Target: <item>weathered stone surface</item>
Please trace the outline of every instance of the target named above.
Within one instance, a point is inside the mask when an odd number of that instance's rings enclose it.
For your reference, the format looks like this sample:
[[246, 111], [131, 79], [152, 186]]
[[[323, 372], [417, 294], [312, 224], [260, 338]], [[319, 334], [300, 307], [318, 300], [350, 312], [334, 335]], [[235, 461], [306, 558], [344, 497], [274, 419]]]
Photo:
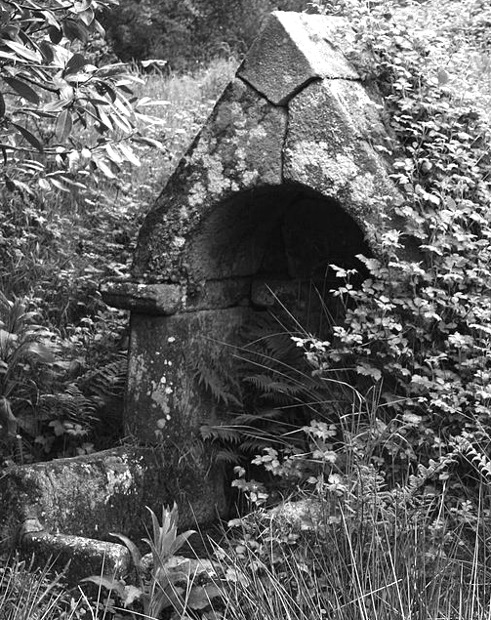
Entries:
[[349, 41], [354, 35], [346, 21], [341, 17], [312, 15], [279, 11], [272, 14], [265, 27], [252, 46], [237, 73], [238, 76], [246, 81], [275, 105], [286, 105], [289, 100], [310, 82], [316, 78], [359, 79], [357, 73], [348, 62], [340, 49], [342, 45], [345, 52]]
[[294, 501], [286, 501], [274, 508], [267, 511], [266, 516], [274, 523], [273, 527], [283, 529], [283, 528], [306, 531], [317, 531], [323, 527], [326, 523], [326, 504], [317, 500], [305, 499]]
[[366, 230], [367, 224], [376, 222], [385, 214], [387, 197], [397, 203], [399, 196], [389, 176], [386, 163], [376, 150], [377, 145], [386, 148], [390, 146], [387, 133], [382, 123], [376, 106], [359, 83], [342, 80], [327, 80], [310, 84], [290, 102], [288, 135], [285, 146], [284, 179], [302, 183], [339, 202], [348, 213]]
[[[20, 528], [25, 523], [39, 524], [38, 528], [51, 534], [60, 533], [110, 541], [109, 533], [113, 532], [122, 533], [136, 539], [144, 534], [143, 519], [148, 519], [143, 507], [149, 506], [159, 515], [163, 504], [169, 505], [176, 501], [179, 507], [180, 527], [189, 528], [201, 523], [212, 522], [225, 507], [223, 484], [203, 454], [194, 454], [189, 443], [187, 454], [174, 445], [155, 448], [116, 449], [84, 456], [11, 468], [0, 481], [0, 539], [4, 545], [13, 544]], [[30, 527], [29, 531], [35, 531], [37, 527]]]
[[30, 557], [34, 554], [36, 565], [45, 566], [51, 563], [55, 569], [64, 571], [64, 579], [68, 584], [79, 585], [81, 580], [90, 576], [108, 575], [112, 578], [121, 579], [131, 571], [131, 558], [128, 550], [123, 545], [76, 536], [53, 534], [43, 531], [24, 532], [20, 541], [19, 550], [24, 556]]
[[152, 442], [172, 439], [173, 443], [192, 453], [192, 446], [198, 435], [201, 424], [212, 421], [217, 411], [206, 382], [214, 381], [223, 388], [227, 385], [227, 372], [232, 373], [231, 357], [233, 349], [227, 347], [227, 343], [234, 342], [236, 333], [246, 318], [248, 309], [240, 307], [230, 309], [178, 314], [163, 320], [158, 317], [133, 314], [126, 410], [126, 426], [129, 432], [143, 441]]
[[286, 130], [286, 111], [273, 106], [242, 81], [235, 79], [227, 88], [199, 136], [183, 159], [155, 206], [146, 219], [139, 237], [134, 266], [134, 273], [137, 278], [149, 281], [176, 282], [188, 279], [188, 267], [183, 260], [183, 251], [190, 237], [216, 204], [239, 191], [264, 185], [281, 183], [281, 150]]
[[148, 314], [170, 315], [175, 313], [184, 306], [184, 302], [185, 292], [183, 288], [175, 284], [155, 285], [131, 282], [127, 281], [123, 282], [104, 283], [100, 288], [101, 293], [105, 302], [109, 305], [120, 308]]
[[237, 278], [216, 281], [208, 280], [200, 286], [194, 286], [190, 292], [187, 287], [174, 284], [146, 284], [130, 282], [122, 282], [108, 283], [101, 286], [101, 293], [105, 302], [111, 306], [133, 311], [140, 314], [168, 316], [180, 312], [193, 312], [199, 310], [226, 308], [240, 304], [248, 299], [250, 290], [250, 280], [246, 278]]

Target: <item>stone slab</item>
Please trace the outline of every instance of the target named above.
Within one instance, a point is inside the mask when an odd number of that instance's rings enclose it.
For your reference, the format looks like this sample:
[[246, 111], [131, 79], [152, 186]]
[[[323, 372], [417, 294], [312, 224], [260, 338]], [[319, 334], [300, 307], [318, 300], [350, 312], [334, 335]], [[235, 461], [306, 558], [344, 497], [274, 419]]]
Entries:
[[4, 548], [14, 545], [20, 529], [27, 523], [39, 525], [28, 530], [111, 541], [110, 532], [122, 533], [137, 541], [145, 534], [145, 525], [148, 521], [147, 505], [159, 515], [163, 505], [172, 505], [175, 500], [179, 508], [179, 526], [185, 529], [212, 522], [224, 510], [225, 502], [221, 476], [214, 471], [209, 460], [202, 454], [183, 456], [183, 452], [174, 446], [168, 445], [154, 448], [122, 448], [71, 458], [10, 468], [0, 480], [0, 539]]
[[366, 233], [368, 224], [376, 226], [387, 210], [387, 201], [395, 204], [401, 199], [389, 175], [387, 163], [376, 147], [390, 148], [389, 135], [381, 120], [378, 107], [359, 83], [345, 80], [325, 80], [311, 84], [294, 98], [289, 104], [289, 126], [284, 152], [284, 180], [304, 184], [341, 204], [344, 210], [357, 221]]
[[130, 573], [132, 567], [130, 554], [124, 545], [82, 537], [48, 533], [50, 532], [42, 531], [24, 532], [18, 547], [20, 553], [27, 558], [34, 556], [36, 565], [43, 567], [49, 564], [55, 569], [63, 572], [64, 581], [69, 585], [78, 586], [82, 579], [92, 576], [107, 575], [112, 578], [121, 579]]
[[359, 76], [343, 55], [341, 46], [345, 52], [354, 35], [347, 21], [340, 17], [276, 11], [272, 14], [263, 30], [253, 44], [237, 73], [238, 77], [244, 80], [274, 104], [283, 106], [310, 82], [316, 78], [343, 79], [357, 80]]
[[100, 291], [104, 301], [110, 306], [147, 314], [171, 315], [182, 309], [186, 293], [184, 288], [175, 284], [164, 284], [156, 285], [124, 281], [126, 282], [117, 282], [105, 283], [100, 286]]
[[130, 282], [112, 282], [103, 284], [100, 288], [103, 299], [108, 305], [141, 314], [167, 316], [181, 312], [194, 312], [198, 310], [217, 309], [225, 308], [248, 303], [250, 292], [250, 278], [238, 278], [216, 281], [210, 280], [203, 282], [189, 290], [187, 287], [174, 284], [146, 284]]

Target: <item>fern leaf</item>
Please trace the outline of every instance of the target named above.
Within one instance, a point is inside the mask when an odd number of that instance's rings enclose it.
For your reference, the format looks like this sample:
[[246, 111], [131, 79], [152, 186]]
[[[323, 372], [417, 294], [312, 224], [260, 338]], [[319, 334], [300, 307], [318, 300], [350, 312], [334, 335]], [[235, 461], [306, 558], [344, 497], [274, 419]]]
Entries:
[[226, 447], [224, 447], [216, 452], [215, 458], [215, 462], [227, 465], [236, 465], [240, 463], [242, 459], [241, 455], [239, 450]]
[[216, 425], [213, 426], [209, 425], [203, 425], [200, 429], [201, 436], [204, 440], [217, 441], [222, 441], [232, 443], [240, 443], [241, 433], [240, 429], [234, 426]]

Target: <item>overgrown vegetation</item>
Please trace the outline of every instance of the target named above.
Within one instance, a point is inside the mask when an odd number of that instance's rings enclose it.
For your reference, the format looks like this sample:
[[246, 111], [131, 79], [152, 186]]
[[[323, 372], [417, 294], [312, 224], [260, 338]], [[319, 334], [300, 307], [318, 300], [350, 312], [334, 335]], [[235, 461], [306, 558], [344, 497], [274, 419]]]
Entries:
[[[3, 150], [5, 157], [0, 224], [0, 391], [1, 459], [9, 464], [85, 453], [112, 445], [121, 438], [121, 400], [126, 371], [127, 314], [106, 308], [98, 291], [101, 279], [127, 275], [136, 234], [145, 212], [209, 112], [236, 65], [233, 60], [217, 61], [214, 66], [186, 76], [151, 74], [141, 76], [133, 66], [105, 64], [100, 70], [92, 64], [101, 55], [87, 28], [96, 26], [91, 3], [82, 3], [75, 12], [69, 10], [70, 3], [54, 3], [46, 29], [40, 28], [46, 16], [35, 4], [25, 13], [15, 4], [7, 6], [4, 21], [15, 50], [6, 54], [2, 71], [10, 75], [0, 96], [5, 101]], [[68, 71], [56, 62], [43, 66], [40, 50], [71, 63]], [[137, 83], [142, 97], [132, 98], [127, 88]]]
[[[483, 42], [483, 28], [490, 11], [479, 2], [467, 3], [465, 18], [449, 3], [398, 10], [397, 3], [383, 2], [372, 8], [354, 2], [316, 4], [321, 11], [349, 14], [358, 36], [351, 58], [369, 85], [375, 83], [382, 94], [394, 137], [391, 161], [401, 198], [395, 209], [401, 227], [374, 231], [379, 250], [375, 258], [358, 257], [370, 275], [358, 286], [353, 286], [354, 271], [331, 266], [340, 286], [331, 291], [344, 308], [344, 319], [334, 324], [329, 336], [289, 334], [303, 352], [313, 375], [300, 383], [305, 389], [313, 379], [319, 387], [317, 400], [302, 399], [309, 420], [300, 430], [284, 427], [298, 401], [291, 379], [301, 368], [287, 369], [278, 355], [250, 364], [248, 377], [263, 404], [275, 394], [287, 401], [275, 407], [274, 424], [258, 413], [262, 427], [241, 416], [228, 427], [204, 428], [206, 439], [241, 447], [268, 441], [262, 432], [266, 426], [270, 444], [251, 462], [271, 474], [266, 484], [248, 478], [248, 468], [237, 467], [235, 485], [249, 496], [254, 506], [267, 504], [275, 487], [299, 497], [318, 503], [325, 512], [319, 523], [302, 522], [314, 531], [315, 545], [297, 531], [291, 540], [267, 521], [249, 524], [233, 555], [260, 596], [261, 617], [312, 617], [312, 611], [330, 618], [488, 617], [489, 560], [485, 540], [489, 515], [490, 443], [489, 395], [489, 336], [491, 332], [488, 286], [490, 206], [489, 121], [461, 92], [463, 57], [441, 52], [453, 46], [455, 36], [482, 61], [490, 56]], [[241, 591], [233, 617], [254, 617], [257, 602]], [[468, 77], [472, 90], [488, 72], [486, 63]], [[435, 31], [414, 17], [407, 19], [411, 10], [420, 20], [434, 14], [440, 29]], [[451, 15], [459, 17], [449, 28], [443, 23]], [[303, 445], [291, 438], [304, 434]], [[487, 86], [483, 85], [483, 101], [487, 103]], [[248, 614], [241, 613], [249, 601]]]
[[[224, 427], [203, 429], [208, 440], [227, 444], [221, 456], [242, 456], [234, 484], [246, 497], [253, 514], [238, 519], [216, 554], [216, 569], [224, 596], [199, 612], [202, 617], [238, 620], [256, 618], [408, 619], [483, 620], [490, 616], [489, 499], [491, 429], [489, 415], [491, 310], [488, 287], [490, 255], [489, 128], [489, 8], [482, 1], [423, 3], [404, 7], [387, 0], [370, 7], [358, 0], [312, 2], [312, 10], [348, 15], [358, 37], [352, 58], [367, 82], [381, 89], [394, 135], [392, 161], [401, 196], [397, 211], [403, 226], [378, 232], [379, 255], [359, 259], [370, 274], [360, 286], [350, 286], [354, 273], [333, 267], [340, 284], [332, 293], [345, 309], [344, 320], [334, 325], [327, 339], [309, 333], [282, 334], [281, 340], [250, 348], [241, 363], [248, 367], [247, 406], [254, 411]], [[149, 75], [140, 109], [150, 110], [154, 119], [143, 135], [158, 148], [158, 157], [142, 142], [133, 144], [140, 167], [111, 158], [114, 136], [106, 127], [95, 148], [105, 152], [110, 175], [92, 159], [92, 170], [103, 172], [79, 186], [66, 162], [87, 136], [74, 123], [66, 134], [67, 120], [38, 118], [40, 124], [55, 122], [54, 140], [73, 137], [60, 160], [49, 163], [36, 153], [26, 178], [7, 172], [0, 228], [0, 417], [4, 433], [3, 458], [20, 462], [50, 454], [63, 455], [91, 451], [93, 422], [110, 415], [124, 369], [124, 316], [107, 310], [96, 293], [100, 277], [126, 274], [134, 237], [146, 203], [152, 199], [227, 80], [234, 62], [223, 60], [189, 77]], [[132, 617], [101, 594], [98, 604], [61, 589], [43, 573], [35, 576], [14, 560], [0, 577], [0, 613], [10, 620], [30, 618]], [[174, 608], [184, 617], [194, 581], [189, 574], [179, 595], [159, 586], [158, 570], [171, 585], [175, 514], [163, 511], [162, 527], [154, 518], [154, 541], [171, 532], [159, 552], [156, 545], [151, 586], [142, 574], [137, 590], [122, 589], [122, 597], [141, 598], [148, 613]], [[25, 108], [40, 105], [17, 74], [8, 76], [10, 95]], [[37, 150], [38, 135], [26, 126], [7, 135]], [[75, 189], [68, 194], [52, 183], [48, 189], [37, 182], [52, 172]], [[267, 508], [280, 492], [295, 499], [272, 514]], [[181, 3], [175, 16], [199, 17], [195, 3]], [[24, 157], [9, 149], [10, 162], [23, 174]], [[250, 478], [250, 471], [265, 471], [261, 482]], [[139, 564], [141, 558], [130, 541], [123, 538]], [[148, 19], [151, 8], [142, 3], [141, 20]], [[22, 36], [19, 44], [32, 52], [34, 45]], [[76, 109], [75, 99], [64, 108]]]

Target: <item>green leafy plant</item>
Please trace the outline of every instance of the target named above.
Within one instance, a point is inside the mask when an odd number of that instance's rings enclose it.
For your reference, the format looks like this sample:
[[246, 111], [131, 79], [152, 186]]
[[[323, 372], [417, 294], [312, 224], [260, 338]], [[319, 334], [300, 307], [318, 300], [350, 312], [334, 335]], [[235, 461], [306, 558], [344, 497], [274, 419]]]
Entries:
[[[86, 178], [93, 172], [112, 179], [124, 163], [140, 164], [129, 142], [146, 140], [138, 134], [137, 123], [138, 113], [134, 104], [128, 97], [130, 86], [140, 80], [119, 63], [97, 68], [86, 51], [92, 32], [104, 32], [96, 16], [102, 10], [117, 5], [117, 0], [71, 2], [64, 0], [54, 0], [48, 4], [32, 2], [25, 6], [12, 2], [3, 2], [0, 8], [1, 29], [0, 46], [0, 146], [4, 160], [4, 179], [8, 190], [30, 195], [57, 190], [68, 193], [86, 191]], [[97, 135], [96, 141], [87, 130], [90, 126]]]
[[0, 291], [0, 416], [2, 435], [5, 442], [14, 439], [23, 423], [21, 416], [21, 412], [34, 407], [38, 397], [39, 388], [33, 378], [33, 370], [50, 369], [55, 361], [54, 351], [50, 341], [52, 335], [43, 327], [33, 322], [34, 313], [28, 311], [25, 301], [18, 299], [10, 301]]
[[126, 368], [126, 357], [123, 356], [81, 377], [72, 374], [72, 367], [78, 366], [71, 361], [64, 361], [59, 337], [55, 333], [40, 325], [38, 313], [30, 310], [28, 300], [15, 297], [12, 302], [0, 292], [0, 413], [1, 435], [4, 457], [20, 462], [43, 459], [50, 455], [68, 456], [92, 451], [93, 447], [89, 435], [98, 422], [102, 411], [116, 394], [121, 396], [123, 376]]
[[[201, 427], [201, 437], [213, 447], [217, 461], [245, 465], [253, 457], [267, 447], [301, 451], [305, 448], [305, 437], [299, 429], [316, 418], [327, 423], [335, 423], [351, 404], [350, 388], [333, 379], [322, 378], [312, 373], [312, 369], [292, 334], [302, 332], [299, 325], [292, 326], [292, 333], [285, 330], [273, 315], [250, 324], [242, 338], [248, 343], [233, 352], [233, 368], [224, 369], [222, 358], [212, 360], [208, 358], [196, 368], [197, 381], [205, 386], [224, 412], [219, 423], [206, 424]], [[239, 381], [235, 380], [235, 376], [241, 377]]]
[[201, 609], [210, 605], [211, 600], [221, 595], [221, 591], [215, 582], [197, 584], [190, 559], [176, 556], [176, 554], [194, 532], [190, 530], [177, 535], [178, 508], [175, 503], [172, 509], [162, 508], [162, 525], [154, 512], [149, 509], [152, 522], [152, 536], [142, 540], [150, 547], [151, 557], [143, 556], [136, 545], [124, 535], [112, 534], [124, 543], [130, 552], [138, 580], [137, 585], [127, 585], [124, 581], [102, 576], [93, 576], [85, 580], [103, 587], [117, 596], [125, 608], [131, 607], [140, 602], [145, 617], [158, 618], [163, 610], [170, 608], [182, 615], [187, 609]]

